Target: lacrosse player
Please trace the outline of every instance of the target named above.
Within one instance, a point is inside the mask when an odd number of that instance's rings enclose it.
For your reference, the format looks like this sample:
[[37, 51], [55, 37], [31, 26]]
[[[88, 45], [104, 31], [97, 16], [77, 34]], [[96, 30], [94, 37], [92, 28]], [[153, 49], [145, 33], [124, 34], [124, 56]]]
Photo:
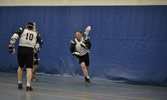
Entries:
[[33, 91], [33, 87], [32, 89], [30, 82], [31, 83], [32, 76], [33, 60], [33, 51], [34, 47], [36, 44], [38, 40], [37, 38], [37, 34], [34, 30], [35, 26], [35, 23], [31, 22], [30, 22], [26, 25], [26, 29], [21, 28], [15, 33], [14, 34], [11, 38], [10, 43], [8, 46], [9, 48], [9, 53], [10, 53], [14, 54], [15, 52], [14, 45], [17, 39], [20, 39], [19, 44], [17, 55], [18, 61], [18, 65], [19, 65], [17, 73], [18, 75], [18, 89], [23, 89], [22, 80], [23, 70], [24, 66], [26, 67], [27, 75], [27, 80], [26, 91]]
[[71, 52], [72, 54], [77, 57], [78, 61], [81, 66], [85, 79], [86, 82], [90, 83], [90, 78], [88, 74], [89, 66], [89, 50], [87, 50], [91, 48], [90, 37], [88, 37], [89, 32], [91, 29], [91, 28], [89, 25], [85, 30], [86, 37], [83, 37], [82, 31], [79, 30], [75, 32], [76, 36], [77, 37], [73, 40], [71, 40], [71, 48], [70, 46]]
[[38, 66], [40, 58], [38, 58], [38, 52], [40, 52], [42, 44], [43, 44], [43, 41], [40, 36], [39, 31], [40, 30], [36, 30], [37, 35], [37, 39], [40, 41], [35, 45], [34, 52], [34, 64], [32, 72], [32, 81], [36, 81], [39, 80], [35, 77], [34, 76], [38, 68]]

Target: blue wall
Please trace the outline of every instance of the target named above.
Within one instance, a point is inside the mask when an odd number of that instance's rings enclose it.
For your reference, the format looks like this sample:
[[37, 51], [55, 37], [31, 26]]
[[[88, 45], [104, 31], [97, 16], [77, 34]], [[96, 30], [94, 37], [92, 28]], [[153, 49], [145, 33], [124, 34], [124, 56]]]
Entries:
[[25, 27], [26, 23], [30, 21], [36, 22], [38, 28], [44, 41], [42, 50], [39, 55], [41, 57], [40, 66], [38, 72], [42, 72], [48, 74], [53, 74], [66, 75], [73, 76], [82, 75], [81, 69], [75, 57], [72, 56], [69, 49], [70, 45], [69, 41], [75, 37], [75, 30], [83, 30], [88, 25], [92, 25], [92, 30], [90, 35], [92, 44], [92, 48], [90, 51], [90, 76], [95, 79], [100, 78], [107, 79], [118, 82], [134, 83], [139, 84], [164, 85], [167, 83], [167, 12], [167, 6], [81, 6], [77, 7], [72, 6], [48, 7], [43, 6], [39, 7], [0, 7], [0, 41], [1, 45], [0, 52], [0, 71], [16, 72], [17, 66], [17, 56], [8, 53], [8, 46], [10, 38], [15, 31], [20, 27]]

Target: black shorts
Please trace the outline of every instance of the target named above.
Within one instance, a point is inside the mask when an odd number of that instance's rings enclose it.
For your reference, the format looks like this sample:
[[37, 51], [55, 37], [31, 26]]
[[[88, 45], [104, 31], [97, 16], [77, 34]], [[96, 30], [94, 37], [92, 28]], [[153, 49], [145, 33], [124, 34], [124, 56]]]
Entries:
[[[38, 58], [38, 54], [36, 52], [34, 55], [35, 60], [36, 59], [39, 59]], [[34, 60], [34, 65], [38, 65], [38, 63], [39, 65], [38, 60], [36, 60], [35, 62]]]
[[20, 46], [18, 48], [18, 54], [17, 52], [18, 59], [18, 63], [21, 68], [23, 68], [25, 65], [27, 69], [28, 68], [33, 68], [33, 48]]
[[85, 62], [86, 66], [89, 66], [89, 54], [88, 53], [82, 56], [77, 56], [77, 58], [79, 62], [79, 64], [82, 64], [80, 63]]

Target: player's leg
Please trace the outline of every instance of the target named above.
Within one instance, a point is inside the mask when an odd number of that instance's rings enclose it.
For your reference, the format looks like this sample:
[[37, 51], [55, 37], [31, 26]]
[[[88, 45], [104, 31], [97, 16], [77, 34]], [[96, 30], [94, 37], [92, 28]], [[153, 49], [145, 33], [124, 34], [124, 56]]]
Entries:
[[90, 78], [89, 77], [87, 67], [88, 69], [87, 65], [88, 65], [87, 59], [87, 55], [83, 55], [85, 56], [77, 56], [78, 61], [81, 66], [83, 73], [83, 74], [85, 77], [85, 81], [89, 83], [90, 82]]
[[36, 79], [34, 76], [38, 68], [38, 58], [39, 60], [38, 55], [36, 52], [34, 55], [34, 64], [32, 74], [33, 74], [32, 77], [32, 81], [37, 81], [37, 77]]
[[26, 54], [25, 59], [26, 57], [26, 64], [25, 62], [26, 66], [27, 76], [27, 80], [26, 91], [32, 91], [33, 90], [31, 86], [32, 73], [33, 63], [33, 49], [29, 48], [27, 49], [26, 50]]
[[88, 73], [85, 62], [84, 61], [84, 56], [77, 56], [78, 61], [81, 66], [83, 73], [84, 76], [87, 77], [88, 77]]
[[22, 89], [23, 88], [22, 83], [22, 79], [23, 71], [23, 67], [22, 69], [19, 65], [18, 69], [17, 74], [18, 72], [18, 89]]
[[85, 77], [85, 81], [89, 83], [90, 83], [90, 78], [88, 74], [87, 66], [86, 66], [85, 62], [82, 62], [81, 65], [83, 73]]
[[85, 62], [82, 62], [81, 65], [82, 70], [85, 77], [88, 77], [88, 73], [87, 68]]
[[[83, 60], [84, 59], [85, 64], [87, 72], [89, 73], [89, 54], [88, 53], [84, 56]], [[90, 78], [88, 73], [88, 77], [85, 77], [85, 81], [89, 83], [90, 83]]]
[[31, 88], [31, 84], [32, 74], [32, 68], [26, 68], [27, 74], [27, 90], [26, 88], [27, 91], [32, 90], [28, 88]]
[[18, 71], [18, 81], [22, 82], [20, 81], [22, 81], [23, 70], [24, 69], [19, 66], [18, 69], [17, 73]]
[[36, 72], [38, 68], [38, 65], [34, 65], [33, 68], [32, 74], [34, 75]]
[[[32, 68], [26, 68], [27, 74], [27, 83], [31, 83], [32, 73]], [[30, 86], [30, 85], [29, 84], [29, 86]]]
[[34, 77], [35, 74], [38, 68], [38, 64], [35, 64], [35, 62], [33, 67], [32, 74], [32, 80], [35, 81], [38, 79]]
[[89, 61], [90, 63], [89, 59], [89, 55], [87, 54], [84, 59], [85, 59], [85, 62], [86, 66], [88, 72], [89, 70]]
[[22, 80], [23, 70], [25, 60], [24, 57], [23, 52], [22, 54], [23, 48], [19, 47], [18, 50], [17, 56], [18, 60], [18, 64], [19, 66], [17, 71], [18, 77], [18, 89], [22, 89], [23, 88], [22, 84]]

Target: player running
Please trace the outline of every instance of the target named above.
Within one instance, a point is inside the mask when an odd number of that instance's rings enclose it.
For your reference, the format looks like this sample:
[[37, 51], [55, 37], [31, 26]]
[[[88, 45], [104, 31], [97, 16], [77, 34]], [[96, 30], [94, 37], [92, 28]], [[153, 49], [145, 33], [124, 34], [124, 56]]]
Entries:
[[71, 40], [71, 48], [70, 46], [71, 52], [72, 54], [77, 57], [78, 61], [81, 66], [83, 73], [85, 77], [85, 81], [89, 83], [90, 83], [90, 78], [88, 74], [89, 68], [89, 50], [87, 50], [91, 48], [90, 38], [88, 36], [89, 32], [91, 29], [91, 28], [89, 25], [85, 30], [86, 37], [83, 37], [82, 35], [82, 31], [79, 30], [75, 32], [76, 36], [77, 37], [73, 40]]

